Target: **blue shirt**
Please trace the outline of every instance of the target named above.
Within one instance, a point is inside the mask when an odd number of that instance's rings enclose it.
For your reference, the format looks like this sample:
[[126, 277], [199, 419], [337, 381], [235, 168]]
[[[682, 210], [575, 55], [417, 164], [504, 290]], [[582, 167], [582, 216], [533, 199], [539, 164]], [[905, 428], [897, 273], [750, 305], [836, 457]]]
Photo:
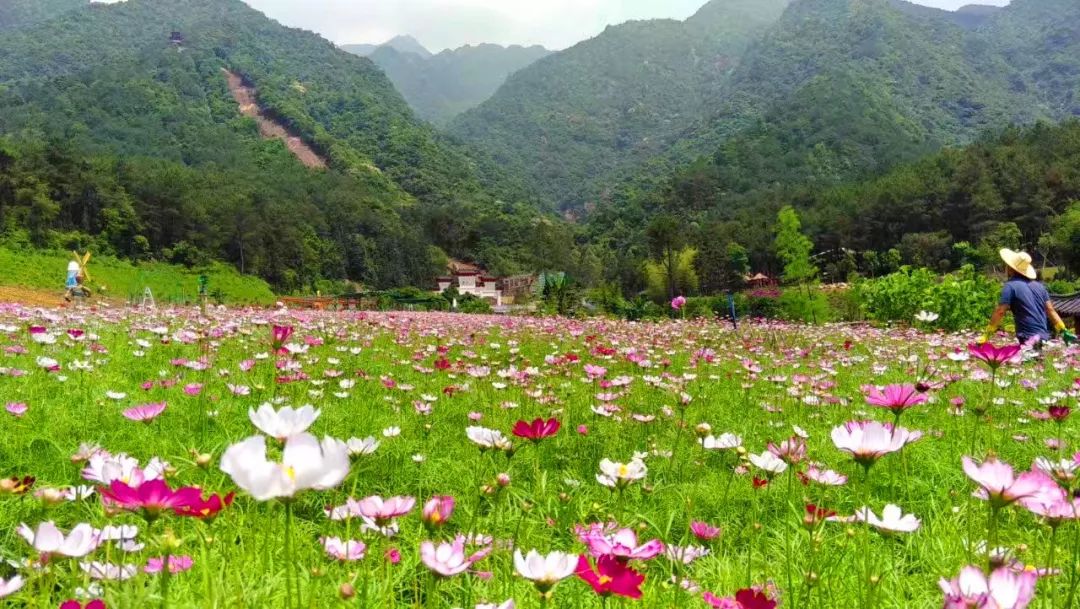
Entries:
[[1007, 281], [1002, 290], [1000, 300], [1000, 304], [1009, 306], [1014, 317], [1017, 337], [1021, 342], [1026, 342], [1034, 337], [1038, 337], [1043, 340], [1049, 340], [1050, 336], [1046, 304], [1050, 299], [1048, 291], [1042, 283], [1021, 277], [1013, 277]]

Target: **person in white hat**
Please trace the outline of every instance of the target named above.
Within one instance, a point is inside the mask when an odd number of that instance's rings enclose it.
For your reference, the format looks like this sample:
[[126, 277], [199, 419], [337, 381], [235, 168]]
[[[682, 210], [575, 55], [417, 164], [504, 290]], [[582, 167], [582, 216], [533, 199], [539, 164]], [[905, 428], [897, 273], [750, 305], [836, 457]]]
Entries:
[[75, 292], [79, 287], [79, 277], [81, 273], [81, 268], [78, 262], [73, 260], [68, 262], [65, 284], [65, 300], [70, 302]]
[[992, 315], [986, 331], [980, 339], [980, 343], [985, 343], [998, 329], [1006, 313], [1011, 311], [1014, 317], [1017, 339], [1022, 344], [1043, 342], [1051, 338], [1051, 327], [1062, 336], [1067, 345], [1076, 341], [1076, 336], [1068, 330], [1052, 304], [1048, 290], [1041, 282], [1037, 281], [1037, 272], [1033, 265], [1030, 255], [1025, 252], [1016, 252], [1006, 248], [998, 253], [1007, 266], [1008, 279], [1002, 290], [998, 306]]

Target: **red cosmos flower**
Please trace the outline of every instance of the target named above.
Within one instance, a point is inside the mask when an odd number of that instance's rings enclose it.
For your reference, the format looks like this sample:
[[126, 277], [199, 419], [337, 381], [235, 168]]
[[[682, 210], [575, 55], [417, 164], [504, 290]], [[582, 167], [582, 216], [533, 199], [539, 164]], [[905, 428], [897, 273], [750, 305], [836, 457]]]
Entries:
[[290, 326], [281, 326], [276, 324], [272, 326], [271, 335], [271, 346], [274, 352], [278, 354], [285, 353], [284, 345], [294, 332], [294, 327]]
[[755, 476], [753, 479], [753, 488], [762, 488], [768, 485], [769, 482], [768, 479], [763, 478], [759, 478]]
[[631, 568], [621, 563], [614, 557], [606, 555], [596, 560], [596, 572], [585, 556], [579, 556], [576, 575], [591, 586], [596, 593], [602, 596], [617, 595], [635, 599], [640, 598], [642, 594], [640, 587], [646, 577]]
[[829, 519], [836, 517], [836, 512], [813, 504], [809, 504], [805, 505], [806, 515], [804, 522], [805, 525], [811, 528]]
[[1051, 419], [1052, 419], [1056, 422], [1062, 422], [1067, 419], [1071, 412], [1070, 406], [1055, 405], [1048, 408], [1048, 413]]
[[972, 356], [984, 362], [993, 370], [995, 370], [1015, 356], [1021, 349], [1021, 345], [1006, 345], [1001, 347], [997, 347], [988, 342], [981, 344], [968, 344], [968, 350]]
[[201, 498], [187, 505], [176, 508], [174, 508], [174, 512], [180, 516], [192, 517], [204, 520], [210, 520], [216, 517], [219, 512], [226, 507], [231, 506], [235, 497], [235, 492], [230, 492], [223, 498], [215, 493], [205, 500]]
[[530, 423], [520, 420], [516, 423], [512, 431], [513, 435], [530, 440], [535, 441], [548, 437], [556, 435], [562, 425], [557, 419], [553, 418], [546, 420], [538, 418]]
[[125, 510], [136, 512], [141, 511], [148, 518], [153, 518], [166, 510], [180, 510], [193, 504], [202, 505], [201, 491], [194, 487], [184, 487], [173, 491], [164, 480], [156, 479], [146, 481], [134, 488], [118, 480], [114, 480], [108, 488], [101, 489], [100, 493], [104, 504], [120, 507]]
[[434, 365], [435, 370], [448, 370], [451, 368], [451, 364], [449, 360], [445, 356], [441, 356], [435, 360]]

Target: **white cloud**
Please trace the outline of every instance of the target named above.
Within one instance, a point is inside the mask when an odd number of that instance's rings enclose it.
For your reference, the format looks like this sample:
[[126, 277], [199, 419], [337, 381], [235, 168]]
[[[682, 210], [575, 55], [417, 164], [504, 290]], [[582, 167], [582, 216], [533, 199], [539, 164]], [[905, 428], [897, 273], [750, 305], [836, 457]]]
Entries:
[[[379, 43], [399, 34], [410, 34], [432, 51], [485, 42], [504, 44], [541, 44], [552, 49], [562, 49], [598, 34], [607, 26], [633, 19], [663, 18], [686, 19], [703, 4], [704, 0], [245, 0], [252, 6], [286, 25], [312, 30], [337, 43]], [[916, 0], [922, 4], [951, 9], [973, 2], [1003, 5], [1009, 0]]]

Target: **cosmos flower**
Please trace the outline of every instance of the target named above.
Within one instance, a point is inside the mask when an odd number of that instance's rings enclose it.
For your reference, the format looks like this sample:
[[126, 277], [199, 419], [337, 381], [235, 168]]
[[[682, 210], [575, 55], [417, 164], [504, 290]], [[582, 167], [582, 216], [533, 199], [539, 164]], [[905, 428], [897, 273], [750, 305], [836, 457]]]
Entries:
[[659, 540], [655, 539], [639, 545], [638, 538], [634, 530], [629, 528], [620, 529], [610, 534], [606, 534], [595, 528], [583, 529], [579, 537], [586, 545], [590, 554], [595, 557], [610, 556], [622, 561], [637, 560], [648, 560], [664, 552], [664, 544]]
[[980, 344], [969, 344], [968, 349], [969, 353], [978, 360], [983, 361], [991, 370], [996, 370], [1002, 365], [1014, 358], [1021, 350], [1021, 346], [1014, 344], [1006, 345], [998, 347], [988, 342]]
[[548, 592], [560, 581], [574, 574], [577, 568], [578, 556], [561, 552], [551, 552], [546, 555], [542, 555], [535, 550], [531, 550], [524, 556], [519, 548], [514, 551], [514, 563], [517, 573], [524, 578], [532, 581], [539, 591], [543, 594]]
[[449, 519], [453, 512], [455, 505], [455, 499], [451, 496], [435, 496], [425, 503], [422, 510], [422, 521], [429, 526], [434, 527], [442, 526]]
[[184, 487], [173, 491], [163, 479], [145, 481], [133, 487], [116, 479], [106, 488], [101, 489], [100, 494], [104, 503], [109, 506], [114, 506], [128, 511], [141, 512], [148, 518], [154, 518], [167, 510], [180, 511], [195, 503], [201, 503], [201, 491], [194, 487]]
[[[193, 566], [193, 560], [190, 556], [182, 555], [170, 555], [168, 558], [168, 567], [170, 574], [175, 574], [187, 571]], [[164, 570], [165, 564], [165, 560], [161, 557], [152, 557], [148, 559], [143, 571], [148, 574], [155, 574], [160, 573]]]
[[538, 418], [531, 422], [531, 423], [519, 420], [515, 425], [512, 431], [513, 435], [522, 438], [533, 441], [538, 441], [544, 438], [556, 435], [560, 428], [561, 424], [557, 419], [553, 418], [546, 420]]
[[815, 465], [807, 468], [805, 474], [806, 478], [812, 481], [825, 486], [843, 486], [848, 480], [847, 476], [835, 471], [828, 469], [821, 469]]
[[439, 576], [448, 577], [465, 572], [475, 563], [484, 558], [491, 550], [490, 546], [481, 549], [471, 555], [466, 555], [465, 550], [466, 538], [459, 534], [452, 543], [442, 543], [436, 544], [431, 541], [423, 541], [420, 548], [420, 554], [422, 563]]
[[866, 402], [871, 405], [890, 410], [894, 415], [898, 416], [911, 407], [924, 403], [929, 399], [924, 393], [920, 393], [914, 385], [907, 384], [899, 385], [887, 385], [883, 390], [879, 390], [875, 387], [870, 388], [866, 396]]
[[923, 433], [875, 421], [853, 421], [833, 428], [831, 435], [832, 441], [837, 448], [851, 454], [855, 461], [865, 468], [872, 466], [876, 461], [887, 454], [899, 451], [907, 444], [920, 439]]
[[1052, 503], [1056, 496], [1057, 484], [1043, 472], [1036, 470], [1024, 472], [1017, 476], [1011, 466], [992, 457], [980, 464], [965, 455], [962, 459], [964, 473], [981, 487], [972, 494], [977, 498], [988, 501], [996, 508], [1005, 507], [1015, 502], [1029, 500], [1047, 503]]
[[77, 525], [65, 536], [51, 520], [39, 524], [36, 529], [32, 529], [25, 524], [19, 524], [18, 532], [34, 550], [45, 556], [61, 556], [77, 558], [85, 556], [97, 548], [99, 541], [95, 530], [91, 525], [84, 523]]
[[643, 595], [640, 588], [646, 577], [612, 556], [605, 555], [596, 560], [595, 571], [593, 566], [585, 556], [580, 556], [576, 570], [578, 577], [590, 585], [597, 594], [603, 596], [617, 595], [635, 599], [639, 598]]
[[921, 521], [912, 514], [903, 514], [900, 506], [889, 504], [884, 507], [880, 519], [868, 506], [856, 511], [854, 518], [858, 521], [864, 522], [884, 532], [897, 532], [910, 533], [918, 529]]
[[259, 501], [277, 498], [291, 498], [297, 493], [307, 489], [325, 490], [337, 486], [347, 475], [350, 465], [347, 445], [329, 436], [320, 441], [310, 434], [302, 433], [290, 437], [285, 441], [281, 463], [267, 460], [265, 437], [260, 435], [251, 437], [228, 448], [222, 457], [220, 467], [242, 489]]
[[705, 541], [710, 541], [719, 537], [722, 531], [719, 527], [716, 527], [700, 521], [691, 521], [690, 528], [692, 534], [700, 540]]
[[643, 479], [647, 474], [648, 468], [642, 460], [636, 458], [625, 464], [614, 462], [606, 458], [599, 463], [600, 472], [596, 477], [599, 483], [610, 488], [624, 488], [635, 481]]
[[0, 578], [0, 598], [7, 597], [21, 589], [25, 584], [25, 580], [19, 575], [17, 574], [8, 579]]
[[361, 560], [365, 557], [366, 551], [366, 544], [360, 541], [352, 540], [344, 541], [337, 537], [321, 537], [320, 541], [326, 553], [333, 558], [340, 561], [356, 561]]
[[407, 496], [397, 496], [384, 499], [379, 496], [371, 496], [360, 500], [357, 505], [360, 514], [379, 523], [385, 523], [405, 515], [412, 510], [416, 502], [415, 498]]
[[495, 449], [508, 452], [512, 450], [512, 443], [499, 431], [477, 426], [471, 426], [466, 428], [466, 434], [469, 439], [476, 444], [483, 450]]
[[145, 404], [126, 409], [122, 413], [124, 417], [130, 420], [142, 422], [149, 422], [153, 420], [163, 413], [167, 405], [165, 402]]
[[248, 416], [253, 425], [263, 433], [282, 442], [291, 436], [306, 432], [322, 412], [307, 404], [297, 409], [285, 406], [276, 411], [269, 403], [263, 403], [258, 410], [249, 409]]
[[759, 454], [750, 454], [748, 457], [749, 461], [756, 467], [762, 470], [771, 476], [782, 473], [788, 469], [788, 464], [773, 453], [767, 450]]
[[974, 608], [997, 609], [1026, 609], [1033, 599], [1038, 576], [1034, 571], [1026, 570], [1017, 572], [1007, 567], [998, 567], [987, 577], [982, 570], [974, 566], [963, 567], [958, 576], [950, 580], [942, 578], [939, 585], [944, 595], [944, 609], [967, 609]]

